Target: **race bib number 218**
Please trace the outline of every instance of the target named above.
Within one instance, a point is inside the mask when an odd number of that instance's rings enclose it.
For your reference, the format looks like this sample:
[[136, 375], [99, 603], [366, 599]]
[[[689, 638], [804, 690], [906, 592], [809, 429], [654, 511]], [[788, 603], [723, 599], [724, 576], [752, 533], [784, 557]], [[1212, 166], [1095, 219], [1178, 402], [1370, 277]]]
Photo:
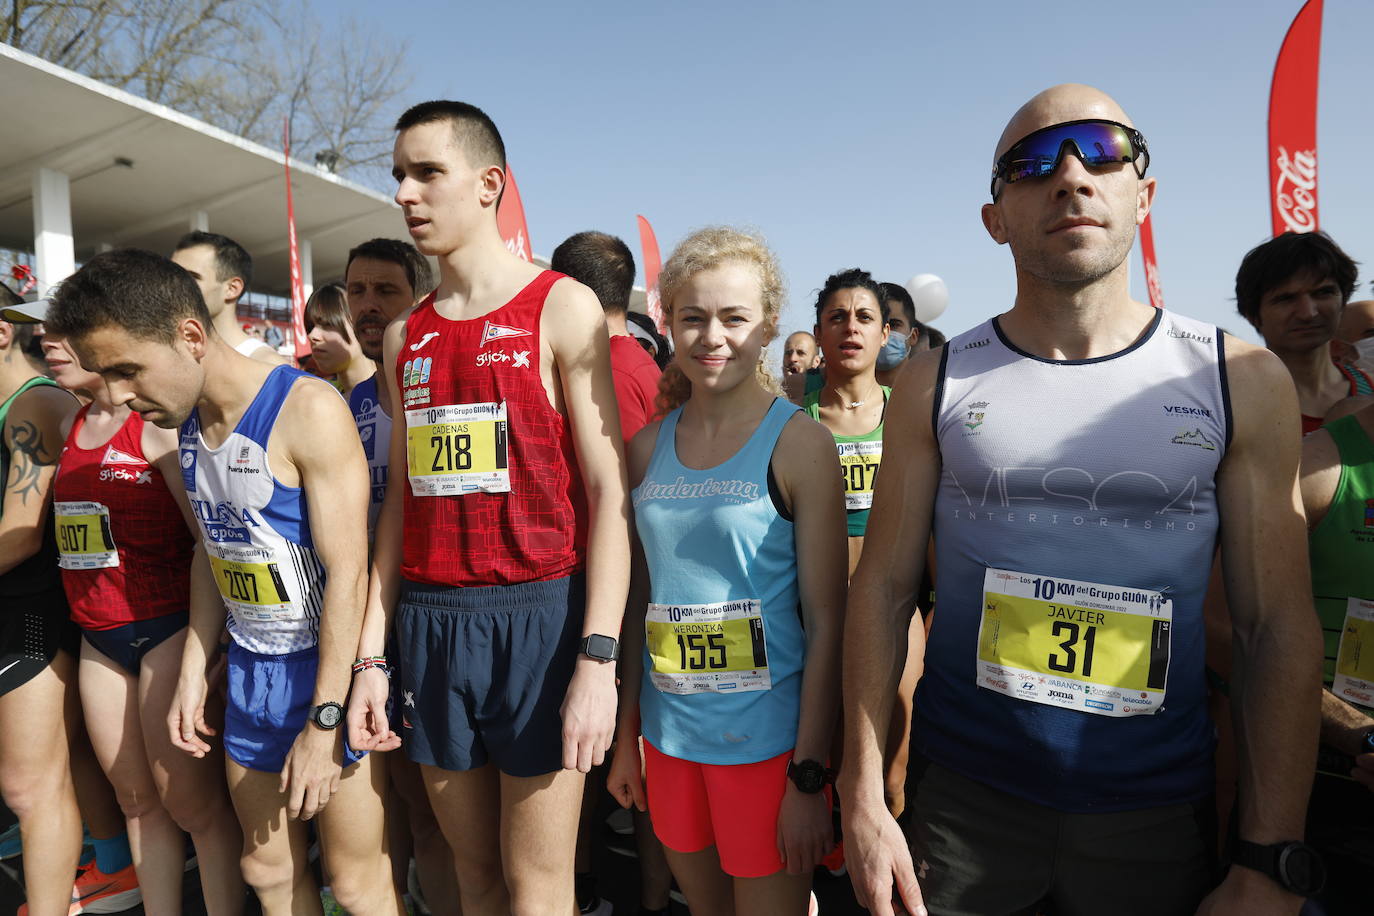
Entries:
[[497, 493], [510, 491], [508, 426], [506, 404], [502, 402], [443, 406], [407, 410], [407, 468], [412, 494], [416, 496], [463, 495], [476, 492]]

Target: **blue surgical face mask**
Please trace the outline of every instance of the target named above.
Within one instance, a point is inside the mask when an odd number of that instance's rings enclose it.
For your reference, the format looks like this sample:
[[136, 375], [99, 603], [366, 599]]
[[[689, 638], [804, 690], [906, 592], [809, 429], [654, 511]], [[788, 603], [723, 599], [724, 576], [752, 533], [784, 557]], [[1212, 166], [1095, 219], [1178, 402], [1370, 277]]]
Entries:
[[887, 341], [880, 350], [876, 363], [877, 369], [885, 371], [898, 368], [905, 360], [908, 354], [907, 339], [905, 335], [890, 333]]

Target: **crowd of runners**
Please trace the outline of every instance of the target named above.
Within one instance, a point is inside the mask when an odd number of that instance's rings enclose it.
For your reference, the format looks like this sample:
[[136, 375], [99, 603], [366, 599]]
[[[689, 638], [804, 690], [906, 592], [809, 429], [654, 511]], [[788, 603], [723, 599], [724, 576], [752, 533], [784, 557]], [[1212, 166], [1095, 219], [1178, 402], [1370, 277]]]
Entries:
[[241, 914], [251, 892], [265, 914], [609, 914], [591, 870], [595, 809], [606, 791], [633, 814], [643, 914], [667, 912], [673, 892], [698, 916], [815, 913], [814, 870], [847, 873], [859, 903], [878, 914], [1367, 914], [1374, 857], [1374, 396], [1374, 302], [1353, 302], [1357, 265], [1325, 234], [1282, 235], [1246, 254], [1236, 277], [1237, 307], [1267, 346], [1129, 297], [1127, 256], [1156, 191], [1145, 138], [1108, 95], [1068, 84], [1037, 94], [1012, 116], [997, 145], [984, 226], [1016, 264], [1012, 308], [947, 341], [919, 321], [907, 291], [859, 269], [837, 270], [818, 287], [813, 328], [785, 337], [782, 380], [763, 367], [786, 297], [778, 260], [759, 236], [722, 226], [695, 231], [676, 246], [659, 277], [664, 329], [627, 311], [636, 265], [623, 240], [594, 231], [567, 238], [545, 271], [509, 253], [496, 228], [506, 160], [498, 128], [475, 106], [445, 101], [417, 104], [397, 120], [393, 171], [409, 240], [359, 240], [341, 281], [315, 290], [305, 310], [315, 374], [292, 367], [238, 326], [234, 306], [252, 281], [250, 253], [225, 236], [193, 231], [168, 254], [126, 249], [98, 253], [40, 303], [8, 295], [0, 332], [0, 792], [19, 822], [28, 913], [181, 912], [186, 856], [194, 854], [208, 914]]

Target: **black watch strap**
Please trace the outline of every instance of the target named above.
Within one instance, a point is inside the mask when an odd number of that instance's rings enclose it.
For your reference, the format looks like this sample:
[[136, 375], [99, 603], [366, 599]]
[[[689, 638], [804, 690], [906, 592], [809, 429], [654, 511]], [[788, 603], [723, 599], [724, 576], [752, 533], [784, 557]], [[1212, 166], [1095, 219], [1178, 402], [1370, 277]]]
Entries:
[[1302, 842], [1294, 841], [1265, 845], [1237, 839], [1232, 850], [1232, 864], [1240, 865], [1262, 873], [1273, 879], [1288, 891], [1306, 897], [1316, 896], [1325, 884], [1326, 872], [1325, 865], [1316, 850]]

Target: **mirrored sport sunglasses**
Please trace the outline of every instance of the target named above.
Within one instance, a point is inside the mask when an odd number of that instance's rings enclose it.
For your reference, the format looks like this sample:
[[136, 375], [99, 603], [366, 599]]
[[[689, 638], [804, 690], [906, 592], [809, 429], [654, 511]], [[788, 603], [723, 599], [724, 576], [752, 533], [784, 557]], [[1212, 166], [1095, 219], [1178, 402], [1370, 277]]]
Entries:
[[998, 180], [1010, 184], [1022, 179], [1048, 176], [1057, 169], [1066, 151], [1073, 152], [1087, 167], [1101, 167], [1120, 162], [1134, 162], [1138, 176], [1143, 178], [1149, 165], [1149, 154], [1144, 136], [1131, 127], [1110, 120], [1088, 119], [1052, 125], [1033, 132], [1013, 144], [995, 163], [990, 188], [992, 200], [998, 200]]

